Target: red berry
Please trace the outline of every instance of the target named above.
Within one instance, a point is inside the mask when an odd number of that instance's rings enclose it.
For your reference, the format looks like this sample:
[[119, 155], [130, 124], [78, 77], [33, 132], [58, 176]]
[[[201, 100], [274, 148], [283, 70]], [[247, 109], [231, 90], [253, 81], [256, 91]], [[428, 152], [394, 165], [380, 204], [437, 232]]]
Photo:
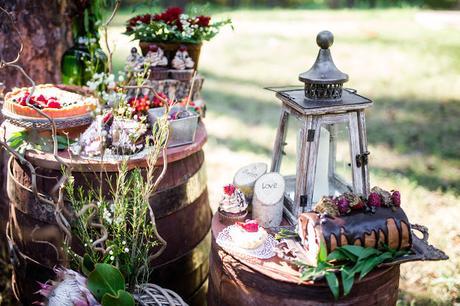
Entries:
[[47, 105], [48, 108], [60, 109], [61, 108], [61, 104], [59, 102], [55, 101], [50, 101]]
[[229, 185], [224, 186], [224, 193], [229, 196], [232, 196], [234, 193], [236, 189], [236, 188], [233, 184], [229, 184]]
[[238, 224], [236, 225], [248, 232], [257, 232], [259, 228], [258, 222], [255, 220], [248, 220], [245, 222], [239, 222], [235, 223]]

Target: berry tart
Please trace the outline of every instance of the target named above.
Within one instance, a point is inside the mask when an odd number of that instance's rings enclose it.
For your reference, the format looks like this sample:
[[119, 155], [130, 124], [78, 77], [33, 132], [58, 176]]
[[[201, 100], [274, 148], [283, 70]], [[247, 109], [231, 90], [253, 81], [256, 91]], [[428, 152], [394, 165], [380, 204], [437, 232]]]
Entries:
[[53, 84], [44, 84], [36, 86], [31, 96], [31, 88], [16, 88], [6, 94], [3, 109], [10, 114], [30, 118], [44, 119], [45, 118], [26, 103], [29, 97], [29, 104], [39, 109], [44, 113], [54, 119], [60, 119], [83, 116], [96, 108], [97, 102], [97, 98], [85, 96], [74, 92], [65, 90]]
[[242, 192], [232, 184], [223, 187], [224, 194], [221, 201], [220, 201], [218, 210], [219, 216], [219, 221], [225, 225], [229, 225], [233, 224], [238, 221], [244, 221], [247, 215], [247, 209], [248, 205]]
[[237, 222], [235, 225], [237, 226], [232, 226], [229, 231], [229, 235], [232, 239], [233, 243], [239, 247], [246, 249], [255, 249], [262, 245], [268, 238], [268, 234], [264, 228], [260, 226], [256, 220], [246, 220], [246, 222]]

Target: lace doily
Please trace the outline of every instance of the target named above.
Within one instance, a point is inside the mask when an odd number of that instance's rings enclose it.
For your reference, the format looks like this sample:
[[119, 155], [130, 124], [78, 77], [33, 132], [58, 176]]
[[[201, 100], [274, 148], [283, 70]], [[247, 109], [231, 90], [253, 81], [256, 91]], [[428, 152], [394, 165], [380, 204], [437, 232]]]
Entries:
[[232, 225], [227, 227], [219, 233], [216, 240], [217, 244], [221, 247], [226, 251], [230, 253], [234, 253], [244, 255], [261, 259], [267, 259], [275, 256], [275, 249], [277, 242], [272, 235], [268, 234], [267, 238], [263, 244], [257, 248], [253, 249], [246, 249], [242, 248], [235, 244], [229, 234], [230, 229], [238, 225]]

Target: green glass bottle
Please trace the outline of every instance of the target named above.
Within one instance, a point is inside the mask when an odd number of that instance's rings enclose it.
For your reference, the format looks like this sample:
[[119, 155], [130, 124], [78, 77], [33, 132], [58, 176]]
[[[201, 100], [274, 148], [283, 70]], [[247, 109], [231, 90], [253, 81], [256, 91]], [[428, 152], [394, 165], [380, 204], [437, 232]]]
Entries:
[[93, 74], [107, 71], [107, 57], [100, 47], [98, 29], [97, 25], [100, 20], [100, 16], [93, 5], [90, 4], [81, 14], [74, 17], [72, 28], [74, 45], [65, 52], [61, 60], [61, 75], [62, 83], [72, 85], [77, 85], [81, 86], [86, 85], [87, 81], [91, 79]]

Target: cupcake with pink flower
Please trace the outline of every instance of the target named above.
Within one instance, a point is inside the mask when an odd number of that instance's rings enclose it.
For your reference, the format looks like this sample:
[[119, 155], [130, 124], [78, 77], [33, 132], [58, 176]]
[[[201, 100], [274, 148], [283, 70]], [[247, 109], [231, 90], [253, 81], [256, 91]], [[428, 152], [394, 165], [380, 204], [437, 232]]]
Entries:
[[236, 187], [232, 184], [224, 186], [222, 199], [219, 203], [218, 214], [219, 212], [219, 221], [226, 225], [231, 225], [236, 222], [240, 222], [244, 221], [247, 215], [247, 209], [248, 205], [245, 198], [244, 194]]

